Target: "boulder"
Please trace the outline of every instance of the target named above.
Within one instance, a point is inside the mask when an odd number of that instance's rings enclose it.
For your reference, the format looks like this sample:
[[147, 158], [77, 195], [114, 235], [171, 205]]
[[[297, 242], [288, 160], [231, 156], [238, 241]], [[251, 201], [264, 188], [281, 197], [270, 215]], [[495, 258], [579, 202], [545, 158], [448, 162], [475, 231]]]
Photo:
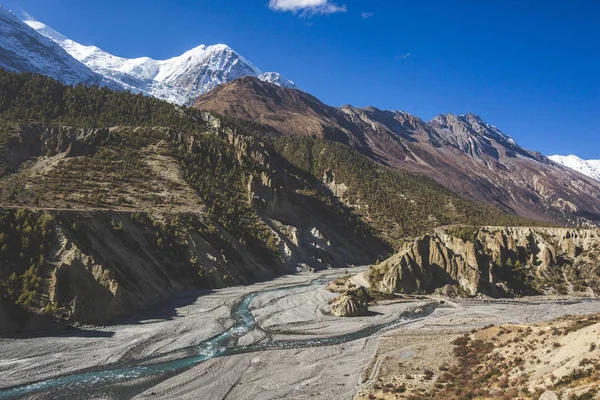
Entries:
[[346, 292], [330, 301], [330, 303], [332, 314], [338, 317], [353, 317], [366, 315], [368, 311], [368, 297], [363, 287], [356, 290]]

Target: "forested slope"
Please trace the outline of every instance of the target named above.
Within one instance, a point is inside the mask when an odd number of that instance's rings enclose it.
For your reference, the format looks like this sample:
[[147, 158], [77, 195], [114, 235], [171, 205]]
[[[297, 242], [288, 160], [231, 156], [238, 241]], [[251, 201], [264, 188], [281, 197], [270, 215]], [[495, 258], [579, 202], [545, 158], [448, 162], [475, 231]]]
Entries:
[[104, 323], [190, 289], [219, 287], [250, 282], [286, 272], [372, 263], [393, 253], [406, 239], [446, 224], [528, 225], [534, 223], [503, 213], [491, 207], [459, 197], [427, 177], [382, 167], [343, 144], [320, 139], [284, 137], [261, 125], [221, 117], [138, 95], [84, 86], [69, 87], [44, 76], [0, 72], [0, 291], [5, 331], [43, 327], [40, 317], [71, 322]]

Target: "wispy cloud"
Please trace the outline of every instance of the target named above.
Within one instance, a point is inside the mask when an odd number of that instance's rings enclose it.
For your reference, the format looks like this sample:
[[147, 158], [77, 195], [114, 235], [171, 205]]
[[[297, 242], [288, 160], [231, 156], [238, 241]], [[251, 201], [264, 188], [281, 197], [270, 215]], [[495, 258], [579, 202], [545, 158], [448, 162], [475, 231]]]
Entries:
[[362, 12], [361, 14], [361, 18], [364, 19], [368, 19], [372, 17], [373, 15], [374, 17], [374, 13], [370, 12]]
[[19, 10], [22, 15], [23, 16], [25, 21], [36, 21], [36, 19], [30, 14], [26, 11], [22, 9]]
[[406, 54], [396, 56], [395, 59], [398, 60], [404, 60], [410, 57], [411, 55], [411, 53], [404, 53]]
[[321, 14], [331, 14], [335, 13], [346, 12], [347, 10], [345, 5], [339, 5], [329, 0], [269, 0], [269, 8], [276, 11], [299, 13], [304, 17]]

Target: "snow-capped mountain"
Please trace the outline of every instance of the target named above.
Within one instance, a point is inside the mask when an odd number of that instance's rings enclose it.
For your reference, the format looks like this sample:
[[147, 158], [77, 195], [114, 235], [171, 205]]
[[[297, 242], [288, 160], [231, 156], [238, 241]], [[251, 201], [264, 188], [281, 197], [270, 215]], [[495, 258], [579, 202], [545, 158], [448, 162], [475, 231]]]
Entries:
[[600, 160], [584, 160], [574, 155], [565, 156], [556, 155], [552, 156], [547, 157], [557, 163], [576, 171], [581, 173], [587, 176], [600, 181]]
[[265, 72], [257, 77], [262, 81], [272, 83], [282, 87], [294, 89], [299, 89], [295, 82], [289, 80], [285, 78], [278, 73], [274, 72]]
[[25, 21], [28, 25], [44, 36], [58, 44], [72, 56], [95, 72], [120, 83], [124, 89], [154, 96], [181, 105], [191, 104], [200, 95], [209, 91], [218, 85], [246, 76], [255, 76], [262, 80], [290, 88], [298, 89], [295, 83], [284, 78], [280, 74], [271, 72], [265, 73], [229, 47], [221, 44], [209, 46], [201, 45], [179, 56], [166, 60], [156, 60], [146, 57], [131, 59], [115, 56], [97, 47], [82, 45], [68, 38], [39, 21]]
[[106, 84], [103, 77], [81, 63], [70, 55], [61, 47], [54, 42], [39, 34], [29, 26], [21, 21], [7, 9], [0, 7], [0, 67], [10, 71], [39, 73], [52, 77], [70, 85], [79, 83], [94, 84]]

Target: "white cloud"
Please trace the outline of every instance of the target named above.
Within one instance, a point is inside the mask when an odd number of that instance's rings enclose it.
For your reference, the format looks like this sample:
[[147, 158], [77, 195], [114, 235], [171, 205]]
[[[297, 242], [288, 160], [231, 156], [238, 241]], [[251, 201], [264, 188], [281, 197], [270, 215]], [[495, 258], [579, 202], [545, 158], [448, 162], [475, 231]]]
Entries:
[[375, 13], [369, 12], [363, 12], [362, 11], [361, 16], [363, 19], [367, 19], [371, 18], [374, 14]]
[[339, 5], [328, 0], [269, 0], [269, 8], [276, 11], [287, 11], [296, 13], [299, 12], [301, 16], [309, 16], [319, 14], [330, 14], [342, 12], [346, 12], [346, 5]]
[[405, 53], [405, 54], [397, 56], [396, 57], [395, 59], [398, 60], [404, 60], [411, 56], [411, 53]]
[[23, 16], [25, 21], [35, 21], [36, 19], [31, 15], [25, 11], [26, 10], [20, 9], [21, 13]]

